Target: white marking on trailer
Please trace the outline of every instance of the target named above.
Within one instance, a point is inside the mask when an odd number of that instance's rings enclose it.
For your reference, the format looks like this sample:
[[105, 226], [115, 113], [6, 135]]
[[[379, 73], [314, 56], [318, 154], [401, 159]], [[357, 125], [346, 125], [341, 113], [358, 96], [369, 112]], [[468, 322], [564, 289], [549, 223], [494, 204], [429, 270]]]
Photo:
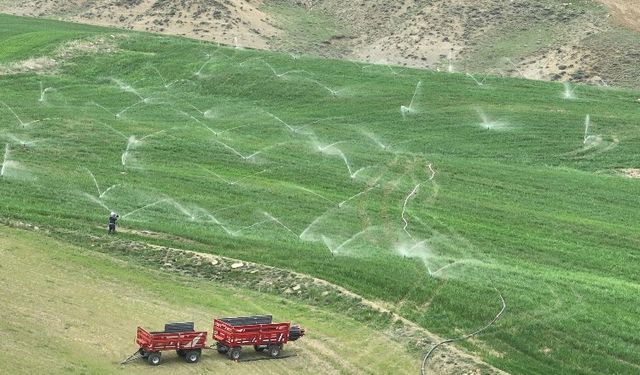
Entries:
[[202, 336], [202, 333], [201, 333], [192, 340], [189, 347], [193, 348], [199, 341]]

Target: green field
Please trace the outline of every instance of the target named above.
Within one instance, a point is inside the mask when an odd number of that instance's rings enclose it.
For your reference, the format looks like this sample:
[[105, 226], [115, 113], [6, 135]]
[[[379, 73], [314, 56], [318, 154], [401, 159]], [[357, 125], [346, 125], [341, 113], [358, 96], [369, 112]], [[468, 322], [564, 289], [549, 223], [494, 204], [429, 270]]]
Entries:
[[[108, 211], [119, 211], [123, 228], [171, 234], [147, 241], [261, 263], [318, 277], [390, 306], [399, 314], [446, 338], [478, 329], [492, 319], [500, 308], [499, 289], [508, 303], [501, 321], [477, 339], [460, 344], [496, 367], [516, 374], [634, 374], [640, 366], [638, 308], [640, 240], [637, 194], [640, 181], [624, 177], [621, 170], [640, 167], [639, 92], [586, 86], [564, 88], [560, 84], [490, 77], [480, 86], [464, 75], [415, 70], [396, 71], [385, 67], [220, 47], [200, 42], [42, 21], [0, 15], [0, 63], [10, 66], [28, 58], [56, 54], [56, 70], [0, 77], [0, 131], [4, 153], [0, 184], [3, 220], [19, 220], [52, 229], [64, 228], [68, 240], [83, 244], [90, 235], [108, 242], [105, 228]], [[76, 38], [100, 48], [83, 50], [64, 43]], [[119, 233], [119, 238], [136, 239], [134, 233]]]

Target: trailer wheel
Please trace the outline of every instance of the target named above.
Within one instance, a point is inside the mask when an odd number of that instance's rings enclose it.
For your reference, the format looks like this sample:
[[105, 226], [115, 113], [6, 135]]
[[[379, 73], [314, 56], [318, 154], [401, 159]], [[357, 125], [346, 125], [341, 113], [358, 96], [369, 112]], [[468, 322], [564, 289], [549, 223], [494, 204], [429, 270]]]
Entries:
[[282, 348], [281, 345], [269, 345], [268, 349], [269, 355], [273, 358], [275, 358], [279, 356]]
[[235, 361], [239, 360], [241, 353], [241, 349], [240, 347], [236, 347], [231, 349], [230, 350], [228, 353], [229, 358]]
[[151, 352], [153, 353], [149, 353], [147, 359], [148, 363], [153, 366], [157, 366], [160, 364], [161, 360], [161, 356], [160, 352]]
[[179, 357], [185, 357], [186, 353], [187, 352], [183, 349], [178, 349], [177, 348], [176, 353]]
[[254, 350], [257, 352], [262, 352], [267, 348], [264, 346], [258, 345], [254, 345]]
[[218, 343], [216, 345], [217, 352], [221, 354], [225, 354], [229, 351], [229, 347], [226, 346], [222, 344]]
[[147, 352], [142, 348], [140, 348], [138, 352], [139, 352], [140, 356], [145, 359], [148, 357], [149, 353]]
[[195, 363], [199, 361], [201, 353], [200, 350], [189, 350], [191, 351], [187, 351], [185, 355], [185, 361], [188, 363]]

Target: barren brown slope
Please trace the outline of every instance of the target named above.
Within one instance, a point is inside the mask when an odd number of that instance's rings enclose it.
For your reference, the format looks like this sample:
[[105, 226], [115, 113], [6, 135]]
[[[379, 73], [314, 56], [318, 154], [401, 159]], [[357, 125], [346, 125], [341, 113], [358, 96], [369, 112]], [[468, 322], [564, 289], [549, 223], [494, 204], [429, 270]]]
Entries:
[[152, 0], [120, 0], [116, 1], [104, 0], [93, 1], [81, 0], [39, 0], [35, 1], [25, 0], [0, 0], [0, 11], [12, 14], [39, 17], [51, 17], [85, 23], [192, 37], [200, 39], [263, 49], [267, 48], [267, 40], [277, 35], [278, 31], [269, 16], [260, 10], [262, 0], [231, 0], [217, 1], [195, 0], [174, 1]]
[[640, 1], [636, 0], [598, 0], [609, 7], [616, 22], [618, 22], [631, 29], [640, 32]]
[[[610, 34], [613, 28], [606, 12], [595, 5], [581, 6], [568, 2], [516, 0], [507, 2], [499, 0], [436, 0], [432, 1], [406, 0], [391, 3], [381, 0], [364, 2], [356, 9], [344, 9], [339, 0], [326, 0], [317, 3], [316, 7], [332, 13], [345, 25], [353, 25], [352, 30], [357, 37], [351, 41], [351, 57], [358, 60], [454, 71], [478, 72], [547, 80], [564, 80], [599, 83], [610, 81], [615, 83], [624, 81], [613, 67], [606, 68], [600, 61], [611, 57], [611, 51], [606, 50], [617, 45], [593, 40], [594, 36]], [[636, 52], [632, 44], [622, 47], [621, 59]]]
[[194, 0], [173, 1], [159, 0], [36, 0], [0, 0], [0, 12], [41, 17], [51, 17], [88, 23], [185, 36], [237, 46], [307, 53], [329, 57], [403, 66], [523, 77], [534, 79], [572, 81], [640, 87], [640, 20], [640, 3], [636, 0], [609, 0], [570, 2], [518, 0], [505, 1], [501, 0], [414, 0], [346, 2], [339, 0], [232, 0], [216, 1]]

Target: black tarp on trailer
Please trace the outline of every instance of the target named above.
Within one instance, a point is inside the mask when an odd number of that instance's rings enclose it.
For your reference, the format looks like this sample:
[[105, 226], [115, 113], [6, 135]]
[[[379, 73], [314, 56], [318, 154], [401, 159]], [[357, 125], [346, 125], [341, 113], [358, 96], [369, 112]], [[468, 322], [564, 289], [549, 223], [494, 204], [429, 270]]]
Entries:
[[217, 319], [233, 326], [253, 325], [260, 324], [272, 324], [272, 315], [257, 315], [259, 316], [238, 317]]
[[193, 332], [194, 330], [194, 322], [183, 322], [181, 323], [169, 323], [165, 324], [164, 332], [166, 333], [181, 332]]

